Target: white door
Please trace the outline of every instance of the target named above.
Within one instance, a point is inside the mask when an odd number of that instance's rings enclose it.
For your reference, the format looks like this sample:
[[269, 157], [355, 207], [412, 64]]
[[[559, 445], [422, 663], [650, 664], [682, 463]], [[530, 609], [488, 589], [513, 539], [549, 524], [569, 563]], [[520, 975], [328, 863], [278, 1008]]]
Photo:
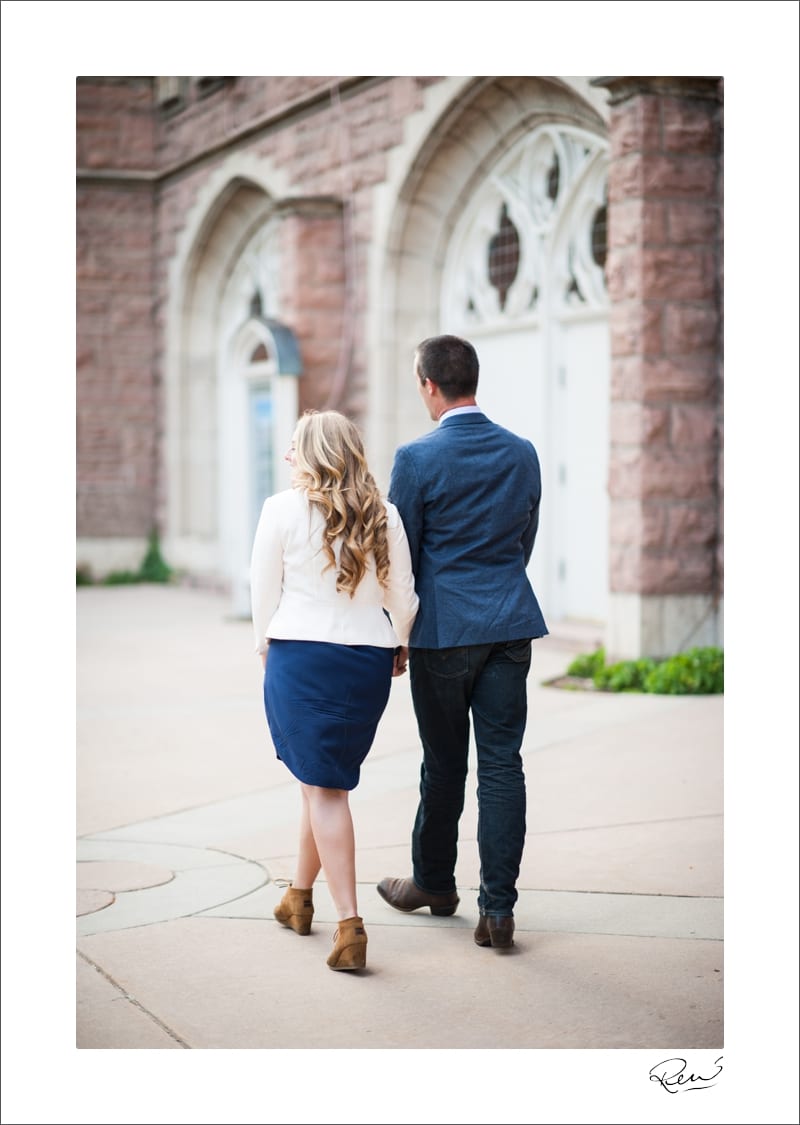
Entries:
[[552, 474], [554, 478], [553, 609], [555, 618], [588, 619], [605, 623], [608, 611], [608, 528], [609, 508], [607, 487], [609, 432], [609, 337], [606, 319], [593, 319], [557, 325], [556, 333], [560, 340], [560, 354], [556, 360], [553, 398], [554, 442]]
[[[540, 524], [543, 533], [554, 512], [552, 482], [548, 479], [552, 463], [548, 417], [546, 370], [543, 334], [533, 327], [526, 331], [471, 336], [479, 355], [480, 372], [477, 402], [491, 420], [532, 441], [539, 456], [542, 473], [543, 495]], [[548, 574], [552, 564], [548, 558], [551, 537], [540, 532], [529, 569], [529, 574], [534, 590], [543, 594], [549, 584]]]

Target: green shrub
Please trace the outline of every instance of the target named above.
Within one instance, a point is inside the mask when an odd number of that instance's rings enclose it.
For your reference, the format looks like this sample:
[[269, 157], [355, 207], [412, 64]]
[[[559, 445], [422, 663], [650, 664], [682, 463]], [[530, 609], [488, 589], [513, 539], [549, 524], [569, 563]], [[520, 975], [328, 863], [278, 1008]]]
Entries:
[[117, 585], [134, 584], [141, 581], [139, 572], [127, 570], [111, 571], [103, 578], [103, 585]]
[[[120, 585], [142, 583], [166, 583], [170, 581], [173, 575], [173, 571], [164, 560], [161, 552], [157, 532], [153, 530], [149, 537], [147, 550], [138, 571], [122, 570], [109, 572], [103, 580], [103, 585]], [[79, 581], [78, 584], [86, 584]]]
[[602, 647], [590, 654], [583, 654], [574, 659], [568, 667], [566, 675], [574, 677], [593, 679], [598, 672], [602, 670], [605, 664], [605, 651]]
[[724, 653], [719, 647], [710, 646], [694, 648], [663, 660], [644, 657], [637, 660], [622, 661], [606, 666], [605, 651], [602, 647], [590, 654], [583, 654], [574, 659], [567, 668], [567, 677], [591, 679], [596, 689], [609, 692], [636, 692], [658, 694], [722, 694], [724, 690]]
[[594, 684], [600, 690], [615, 692], [643, 692], [648, 690], [645, 685], [649, 676], [656, 667], [656, 662], [649, 658], [643, 658], [633, 661], [622, 661], [598, 670], [593, 677]]
[[90, 567], [86, 564], [81, 564], [76, 567], [76, 586], [84, 586], [94, 584]]
[[164, 560], [161, 554], [157, 533], [153, 531], [150, 536], [148, 544], [148, 549], [141, 565], [139, 573], [140, 581], [162, 583], [168, 582], [172, 576], [172, 570]]
[[720, 694], [724, 692], [724, 655], [721, 649], [714, 647], [695, 648], [669, 658], [657, 664], [647, 676], [643, 691], [659, 694]]

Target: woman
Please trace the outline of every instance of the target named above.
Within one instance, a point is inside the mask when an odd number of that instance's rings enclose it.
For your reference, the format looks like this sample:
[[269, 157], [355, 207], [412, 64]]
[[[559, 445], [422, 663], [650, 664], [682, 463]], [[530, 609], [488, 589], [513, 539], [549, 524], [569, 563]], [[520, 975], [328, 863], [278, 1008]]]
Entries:
[[349, 799], [387, 703], [392, 677], [405, 671], [408, 639], [418, 608], [407, 538], [395, 506], [382, 499], [367, 465], [359, 431], [342, 413], [308, 412], [299, 419], [288, 458], [293, 466], [293, 487], [266, 499], [256, 531], [251, 562], [252, 613], [257, 645], [264, 668], [264, 703], [275, 752], [300, 782], [302, 798], [299, 848], [295, 876], [274, 913], [278, 921], [301, 935], [309, 934], [313, 915], [313, 884], [322, 868], [340, 920], [327, 964], [336, 971], [365, 967], [367, 938], [356, 901], [355, 846]]

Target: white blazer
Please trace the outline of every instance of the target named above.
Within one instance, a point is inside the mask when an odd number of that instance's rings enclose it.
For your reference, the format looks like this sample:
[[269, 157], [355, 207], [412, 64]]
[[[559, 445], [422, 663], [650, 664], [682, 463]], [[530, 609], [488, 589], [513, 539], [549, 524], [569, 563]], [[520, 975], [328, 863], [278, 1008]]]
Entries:
[[[324, 519], [319, 509], [309, 503], [304, 489], [290, 489], [271, 496], [264, 502], [254, 539], [250, 571], [252, 617], [258, 653], [265, 652], [271, 638], [320, 641], [354, 645], [359, 644], [393, 648], [407, 644], [419, 603], [415, 588], [408, 542], [399, 513], [392, 503], [384, 501], [388, 517], [387, 533], [390, 563], [388, 586], [385, 590], [378, 583], [372, 560], [353, 597], [336, 590], [336, 568], [324, 569], [328, 561], [321, 548]], [[340, 548], [333, 544], [337, 561]]]

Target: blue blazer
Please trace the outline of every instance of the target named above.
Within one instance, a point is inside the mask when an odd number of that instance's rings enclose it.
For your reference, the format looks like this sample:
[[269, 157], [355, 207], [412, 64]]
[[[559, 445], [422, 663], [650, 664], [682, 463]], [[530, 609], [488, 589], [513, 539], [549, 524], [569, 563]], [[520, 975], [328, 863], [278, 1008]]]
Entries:
[[538, 457], [533, 444], [489, 420], [483, 413], [473, 412], [446, 417], [435, 430], [397, 449], [391, 475], [389, 497], [399, 511], [405, 527], [420, 605], [409, 643], [411, 647], [444, 648], [541, 637], [549, 632], [526, 573], [538, 527], [541, 481]]

